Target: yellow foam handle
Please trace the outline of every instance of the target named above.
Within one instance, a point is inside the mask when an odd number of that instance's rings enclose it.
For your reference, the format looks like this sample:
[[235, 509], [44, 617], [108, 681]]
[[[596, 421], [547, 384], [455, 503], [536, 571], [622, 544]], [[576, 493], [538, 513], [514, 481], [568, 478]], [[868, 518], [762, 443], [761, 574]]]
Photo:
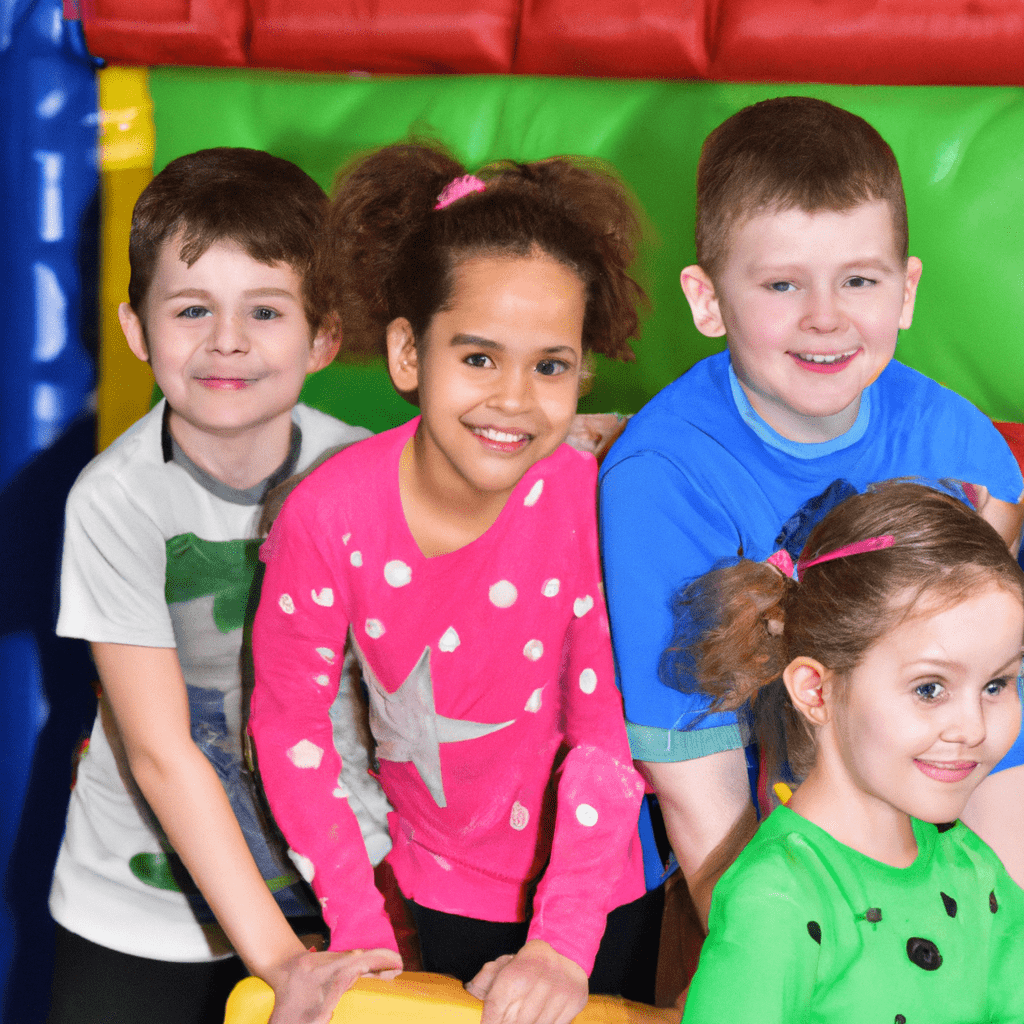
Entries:
[[[470, 994], [454, 979], [436, 974], [405, 972], [392, 981], [361, 977], [341, 998], [331, 1019], [332, 1024], [418, 1024], [480, 1024], [482, 1003]], [[575, 1019], [575, 1024], [678, 1024], [679, 1010], [661, 1009], [609, 996], [591, 996], [585, 1008]], [[250, 977], [237, 984], [227, 1002], [225, 1024], [268, 1024], [275, 1000], [271, 988], [259, 979]]]

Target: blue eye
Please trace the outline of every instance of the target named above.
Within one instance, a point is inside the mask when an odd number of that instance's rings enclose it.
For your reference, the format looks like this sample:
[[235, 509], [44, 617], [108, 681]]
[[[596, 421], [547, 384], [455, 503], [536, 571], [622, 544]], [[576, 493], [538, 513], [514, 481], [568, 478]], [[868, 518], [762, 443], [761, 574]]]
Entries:
[[997, 696], [1006, 689], [1010, 682], [1009, 677], [1001, 677], [989, 681], [984, 688], [985, 694], [989, 696]]
[[768, 289], [779, 293], [785, 293], [795, 289], [795, 285], [790, 282], [784, 281], [779, 281], [775, 282], [770, 282], [767, 286]]
[[550, 359], [546, 359], [540, 361], [537, 365], [536, 369], [539, 374], [549, 376], [559, 375], [567, 371], [568, 365], [563, 360]]
[[276, 311], [267, 307], [257, 307], [253, 312], [254, 319], [265, 321], [277, 318], [280, 314]]
[[916, 695], [926, 702], [933, 702], [944, 692], [945, 688], [942, 684], [936, 681], [927, 681], [917, 685], [914, 691]]
[[178, 315], [179, 318], [188, 319], [198, 319], [208, 315], [209, 311], [205, 307], [199, 306], [190, 306], [183, 310]]

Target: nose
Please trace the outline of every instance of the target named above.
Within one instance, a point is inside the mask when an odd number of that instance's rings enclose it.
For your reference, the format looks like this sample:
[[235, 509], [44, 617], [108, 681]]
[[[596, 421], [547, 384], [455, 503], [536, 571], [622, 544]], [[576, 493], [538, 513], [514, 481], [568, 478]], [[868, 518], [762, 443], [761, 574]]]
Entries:
[[843, 323], [843, 317], [838, 298], [830, 287], [821, 287], [809, 289], [800, 326], [803, 330], [826, 334], [839, 330]]
[[212, 351], [222, 354], [244, 353], [249, 350], [250, 342], [243, 324], [238, 318], [231, 316], [219, 316], [214, 318], [208, 340], [208, 348]]
[[491, 400], [492, 406], [505, 412], [519, 412], [529, 407], [533, 391], [533, 384], [531, 372], [518, 367], [506, 367], [497, 378]]
[[963, 700], [952, 703], [949, 708], [950, 715], [942, 734], [943, 739], [959, 744], [966, 748], [976, 747], [984, 741], [987, 733], [987, 725], [983, 703], [977, 696], [965, 694]]

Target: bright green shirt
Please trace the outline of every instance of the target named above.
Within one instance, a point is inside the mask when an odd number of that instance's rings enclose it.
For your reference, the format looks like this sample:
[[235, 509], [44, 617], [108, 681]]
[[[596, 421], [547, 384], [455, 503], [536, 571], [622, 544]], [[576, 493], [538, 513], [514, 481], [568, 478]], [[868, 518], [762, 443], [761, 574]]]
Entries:
[[897, 869], [854, 851], [787, 807], [779, 807], [763, 822], [753, 840], [714, 888], [708, 934], [686, 1005], [683, 1024], [995, 1024], [1024, 1023], [1024, 892], [1012, 881], [991, 849], [962, 823], [942, 827], [912, 820], [919, 853], [911, 866]]

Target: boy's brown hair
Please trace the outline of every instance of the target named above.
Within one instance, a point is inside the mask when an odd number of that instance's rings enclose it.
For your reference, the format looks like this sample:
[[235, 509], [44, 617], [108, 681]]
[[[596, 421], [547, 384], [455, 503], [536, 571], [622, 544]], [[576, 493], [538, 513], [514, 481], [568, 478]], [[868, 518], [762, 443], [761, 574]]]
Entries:
[[905, 262], [909, 253], [906, 203], [898, 164], [892, 150], [877, 131], [863, 118], [823, 101], [806, 96], [788, 96], [766, 100], [740, 110], [711, 132], [703, 144], [697, 172], [696, 262], [714, 281], [727, 255], [731, 228], [760, 213], [798, 209], [808, 213], [827, 211], [845, 212], [869, 200], [888, 203], [892, 216], [896, 254]]
[[134, 206], [129, 243], [130, 280], [128, 289], [130, 306], [141, 316], [162, 246], [170, 239], [180, 240], [180, 258], [190, 267], [217, 241], [230, 241], [240, 246], [252, 259], [265, 263], [286, 262], [303, 280], [303, 295], [306, 317], [314, 333], [321, 328], [326, 312], [305, 284], [327, 208], [327, 198], [320, 186], [294, 163], [259, 150], [220, 147], [198, 151], [172, 160], [147, 186]]

